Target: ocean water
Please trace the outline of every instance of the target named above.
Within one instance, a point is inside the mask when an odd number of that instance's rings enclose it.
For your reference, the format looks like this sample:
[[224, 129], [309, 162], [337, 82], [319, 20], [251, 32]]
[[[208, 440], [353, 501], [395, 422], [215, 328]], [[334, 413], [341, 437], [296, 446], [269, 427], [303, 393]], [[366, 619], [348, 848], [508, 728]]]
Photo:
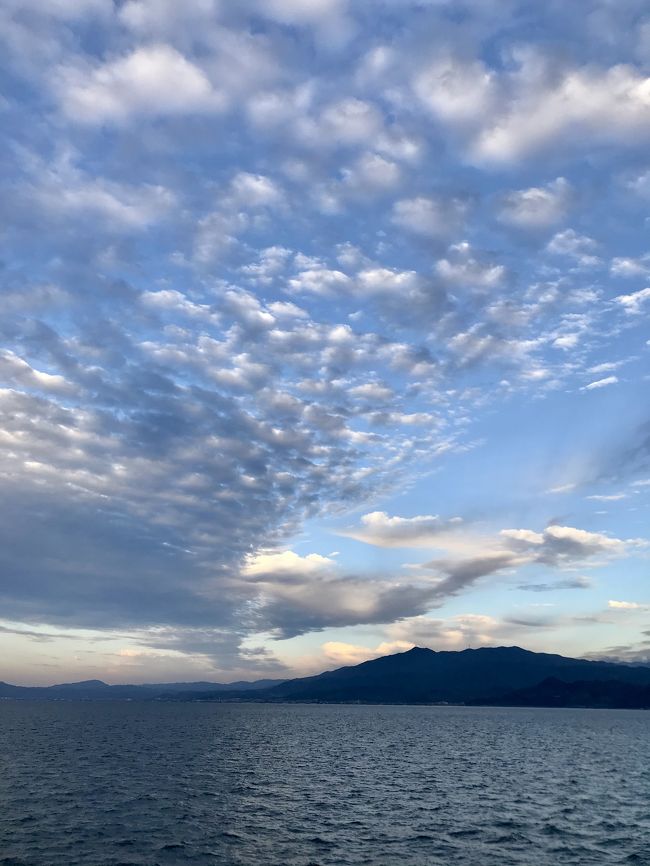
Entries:
[[16, 866], [134, 866], [138, 864], [202, 864], [214, 866], [310, 866], [317, 864], [372, 864], [376, 866], [554, 866], [561, 864], [650, 864], [650, 712], [422, 707], [128, 703], [43, 703], [0, 701], [0, 864]]

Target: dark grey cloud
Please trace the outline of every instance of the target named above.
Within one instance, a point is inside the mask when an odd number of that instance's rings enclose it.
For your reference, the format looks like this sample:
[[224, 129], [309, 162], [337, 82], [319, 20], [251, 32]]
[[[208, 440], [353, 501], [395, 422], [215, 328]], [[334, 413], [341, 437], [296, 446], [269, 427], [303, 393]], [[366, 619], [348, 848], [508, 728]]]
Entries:
[[650, 664], [650, 648], [647, 641], [643, 641], [633, 644], [623, 644], [606, 647], [603, 651], [589, 653], [587, 657], [595, 660], [617, 662], [625, 662], [631, 664]]
[[593, 585], [591, 580], [584, 576], [577, 576], [559, 580], [540, 583], [526, 583], [518, 585], [518, 589], [526, 591], [539, 592], [550, 592], [563, 589], [588, 589]]
[[555, 616], [541, 616], [509, 616], [504, 618], [505, 625], [512, 625], [528, 629], [536, 629], [553, 628], [560, 622], [560, 618]]
[[436, 590], [439, 597], [454, 595], [473, 584], [480, 578], [514, 566], [522, 561], [520, 557], [509, 551], [500, 551], [479, 556], [459, 560], [437, 559], [426, 564], [427, 568], [434, 570], [444, 575], [437, 585]]
[[620, 480], [627, 480], [647, 473], [650, 468], [650, 421], [645, 421], [637, 426], [631, 435], [627, 435], [625, 439], [612, 443], [608, 451], [602, 458], [602, 464], [599, 475], [595, 480], [603, 481]]
[[[540, 565], [556, 568], [570, 568], [598, 557], [606, 558], [620, 556], [630, 549], [643, 544], [637, 539], [624, 540], [571, 527], [551, 524], [541, 533], [522, 529], [504, 530], [493, 540], [484, 554], [456, 559], [439, 558], [426, 563], [424, 567], [442, 575], [436, 587], [441, 596], [453, 595], [472, 585], [482, 577], [523, 566]], [[590, 581], [582, 576], [573, 576], [550, 583], [519, 584], [519, 588], [540, 592], [556, 589], [588, 588]]]
[[389, 580], [382, 581], [355, 577], [309, 580], [303, 581], [302, 585], [290, 593], [274, 591], [272, 583], [267, 588], [271, 598], [259, 608], [258, 614], [260, 630], [270, 629], [276, 638], [285, 639], [311, 631], [321, 631], [327, 628], [371, 624], [383, 624], [424, 613], [436, 604], [436, 593], [432, 586], [396, 583]]
[[75, 635], [35, 631], [26, 629], [18, 629], [0, 625], [0, 633], [5, 634], [16, 635], [29, 638], [39, 642], [48, 642], [55, 639], [74, 640], [82, 639]]

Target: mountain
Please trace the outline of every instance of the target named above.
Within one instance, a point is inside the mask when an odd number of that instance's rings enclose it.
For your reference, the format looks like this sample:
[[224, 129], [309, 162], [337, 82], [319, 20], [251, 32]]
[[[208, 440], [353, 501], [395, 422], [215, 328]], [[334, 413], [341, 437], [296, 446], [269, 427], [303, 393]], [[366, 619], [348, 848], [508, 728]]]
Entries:
[[271, 679], [262, 679], [254, 681], [237, 681], [229, 683], [205, 682], [190, 682], [147, 684], [143, 685], [142, 688], [152, 689], [159, 693], [184, 692], [211, 691], [227, 692], [231, 691], [254, 690], [264, 689], [281, 684], [285, 680]]
[[18, 686], [0, 682], [0, 699], [61, 700], [98, 700], [153, 699], [191, 692], [211, 695], [215, 693], [227, 693], [233, 690], [252, 692], [279, 684], [283, 681], [266, 679], [250, 682], [240, 681], [232, 683], [200, 682], [186, 683], [169, 683], [134, 685], [109, 685], [99, 680], [92, 680], [54, 685], [46, 687]]
[[604, 680], [565, 682], [553, 677], [549, 677], [540, 683], [527, 689], [515, 690], [493, 702], [501, 706], [520, 706], [575, 708], [581, 707], [627, 709], [650, 709], [650, 685], [639, 685], [613, 680]]
[[[406, 652], [382, 657], [354, 666], [345, 667], [315, 676], [290, 680], [254, 694], [246, 691], [231, 693], [227, 698], [243, 700], [329, 702], [400, 703], [492, 703], [504, 698], [516, 690], [530, 688], [551, 677], [564, 682], [609, 680], [640, 685], [650, 685], [650, 667], [634, 667], [629, 665], [569, 658], [558, 655], [531, 652], [517, 647], [486, 648], [436, 652], [429, 649], [416, 647]], [[224, 700], [223, 695], [189, 692], [181, 699]]]
[[558, 655], [532, 652], [516, 647], [498, 647], [439, 652], [416, 647], [408, 651], [337, 669], [314, 676], [283, 681], [262, 680], [251, 683], [178, 683], [112, 686], [96, 680], [40, 688], [13, 686], [0, 682], [0, 698], [108, 700], [115, 699], [294, 702], [439, 703], [493, 704], [534, 706], [643, 706], [650, 688], [650, 666], [635, 666], [619, 663], [568, 658]]

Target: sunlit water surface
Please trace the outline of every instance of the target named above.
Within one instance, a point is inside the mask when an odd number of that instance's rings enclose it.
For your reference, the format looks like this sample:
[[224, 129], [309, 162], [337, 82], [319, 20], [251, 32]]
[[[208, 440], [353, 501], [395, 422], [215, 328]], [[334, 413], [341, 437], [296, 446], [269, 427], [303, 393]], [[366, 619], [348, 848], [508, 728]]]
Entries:
[[107, 866], [111, 864], [211, 864], [221, 866], [302, 866], [309, 864], [365, 864], [411, 866], [558, 866], [562, 864], [650, 864], [650, 712], [419, 707], [123, 703], [43, 703], [0, 701], [0, 864], [19, 866]]

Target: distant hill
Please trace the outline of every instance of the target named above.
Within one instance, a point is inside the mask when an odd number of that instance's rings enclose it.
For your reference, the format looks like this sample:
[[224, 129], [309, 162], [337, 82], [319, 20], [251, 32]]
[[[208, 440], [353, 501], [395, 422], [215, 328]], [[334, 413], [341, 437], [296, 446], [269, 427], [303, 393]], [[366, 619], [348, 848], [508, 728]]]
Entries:
[[32, 687], [18, 686], [0, 682], [0, 698], [40, 700], [97, 700], [154, 699], [164, 696], [169, 697], [186, 692], [208, 694], [245, 690], [250, 693], [260, 689], [267, 689], [282, 682], [281, 680], [264, 679], [250, 682], [240, 681], [229, 683], [203, 682], [149, 684], [137, 685], [109, 685], [99, 680], [93, 680], [55, 685], [47, 687]]
[[236, 681], [229, 683], [205, 682], [190, 682], [147, 684], [141, 687], [161, 692], [194, 692], [203, 690], [224, 692], [248, 690], [256, 690], [269, 688], [275, 685], [281, 684], [285, 680], [271, 679], [262, 679], [254, 681]]
[[261, 680], [250, 683], [179, 683], [111, 686], [96, 680], [41, 688], [13, 686], [0, 682], [0, 698], [16, 698], [58, 700], [157, 699], [172, 700], [293, 702], [430, 704], [439, 703], [538, 706], [591, 706], [650, 707], [650, 667], [569, 658], [558, 655], [532, 652], [516, 647], [500, 647], [438, 652], [417, 647], [408, 651], [337, 669], [314, 676], [283, 681]]

